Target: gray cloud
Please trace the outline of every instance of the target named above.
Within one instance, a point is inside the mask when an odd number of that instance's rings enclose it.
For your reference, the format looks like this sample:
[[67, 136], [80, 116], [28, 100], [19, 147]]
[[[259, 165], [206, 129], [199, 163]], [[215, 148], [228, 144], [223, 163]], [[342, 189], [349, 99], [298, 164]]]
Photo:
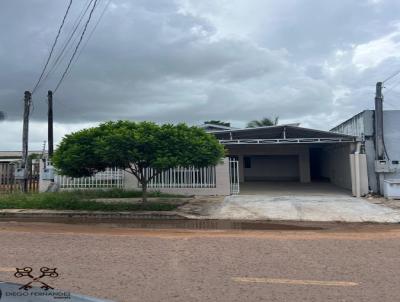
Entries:
[[[223, 119], [243, 126], [246, 121], [265, 116], [279, 115], [282, 121], [299, 122], [306, 126], [327, 129], [352, 114], [372, 106], [374, 83], [400, 67], [400, 57], [396, 55], [400, 33], [400, 19], [396, 14], [400, 7], [399, 1], [320, 1], [314, 0], [274, 2], [257, 0], [238, 0], [226, 1], [157, 0], [113, 1], [101, 22], [55, 97], [55, 116], [59, 129], [58, 136], [85, 125], [113, 119], [152, 120], [160, 122], [179, 122], [198, 123], [207, 119]], [[18, 148], [20, 143], [18, 125], [21, 119], [23, 91], [32, 88], [47, 55], [66, 5], [63, 1], [40, 0], [36, 1], [23, 0], [17, 1], [8, 0], [0, 2], [0, 109], [7, 112], [8, 121], [1, 123], [0, 140], [5, 142], [1, 148]], [[41, 87], [34, 96], [35, 109], [32, 117], [36, 130], [45, 126], [47, 89], [54, 89], [66, 61]], [[71, 13], [60, 41], [63, 42], [86, 1], [74, 1]], [[43, 131], [38, 131], [30, 137], [34, 146], [39, 147], [45, 138]], [[388, 49], [389, 44], [391, 51], [381, 53], [379, 49]], [[99, 2], [103, 7], [107, 1], [103, 0]], [[95, 21], [101, 11], [99, 6]], [[398, 92], [394, 89], [391, 96]]]

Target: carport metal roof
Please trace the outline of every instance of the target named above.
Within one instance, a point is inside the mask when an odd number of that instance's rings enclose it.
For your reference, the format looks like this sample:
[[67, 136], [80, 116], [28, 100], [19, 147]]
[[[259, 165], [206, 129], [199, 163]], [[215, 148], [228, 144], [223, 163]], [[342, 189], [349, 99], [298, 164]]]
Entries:
[[348, 135], [325, 131], [289, 125], [281, 125], [277, 126], [273, 126], [250, 128], [236, 129], [216, 131], [211, 132], [219, 139], [221, 144], [227, 145], [248, 144], [293, 144], [316, 143], [350, 143], [356, 141], [356, 137]]

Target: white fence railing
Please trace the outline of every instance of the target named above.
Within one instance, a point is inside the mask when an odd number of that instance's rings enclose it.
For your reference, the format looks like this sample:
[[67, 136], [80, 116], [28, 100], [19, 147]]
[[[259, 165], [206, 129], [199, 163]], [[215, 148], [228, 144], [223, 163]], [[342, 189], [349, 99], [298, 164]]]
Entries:
[[73, 178], [59, 175], [55, 175], [55, 183], [57, 183], [60, 189], [75, 189], [96, 188], [100, 189], [105, 188], [123, 188], [124, 182], [124, 171], [117, 168], [109, 168], [105, 170], [107, 171], [97, 173], [91, 177]]
[[[159, 174], [155, 176], [151, 180], [148, 184], [148, 188], [216, 188], [216, 171], [215, 166], [210, 166], [202, 168], [190, 167], [178, 167], [170, 169]], [[147, 168], [146, 172], [149, 177], [151, 177], [157, 172], [151, 168]]]

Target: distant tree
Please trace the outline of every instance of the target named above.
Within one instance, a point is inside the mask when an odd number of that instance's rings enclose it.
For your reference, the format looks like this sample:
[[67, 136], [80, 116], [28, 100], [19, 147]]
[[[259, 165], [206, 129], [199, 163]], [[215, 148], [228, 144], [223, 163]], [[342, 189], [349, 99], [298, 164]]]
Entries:
[[[147, 201], [147, 192], [148, 182], [159, 174], [171, 168], [178, 166], [186, 167], [190, 166], [203, 167], [217, 164], [225, 155], [224, 148], [214, 136], [197, 127], [190, 127], [184, 124], [173, 125], [167, 124], [160, 126], [154, 123], [146, 122], [117, 121], [104, 123], [97, 127], [82, 130], [65, 136], [53, 156], [53, 163], [61, 174], [73, 177], [90, 176], [99, 171], [103, 171], [108, 167], [117, 167], [125, 170], [135, 175], [141, 185], [143, 201]], [[150, 176], [146, 172], [146, 168], [153, 168], [156, 173]]]
[[218, 120], [208, 120], [210, 121], [205, 121], [204, 124], [210, 124], [223, 126], [230, 127], [230, 123], [229, 122], [225, 122]]
[[254, 120], [248, 123], [247, 126], [249, 128], [261, 127], [266, 126], [273, 126], [278, 125], [279, 117], [274, 117], [276, 118], [264, 118], [260, 120]]
[[5, 113], [2, 111], [0, 111], [0, 121], [3, 121], [5, 118]]

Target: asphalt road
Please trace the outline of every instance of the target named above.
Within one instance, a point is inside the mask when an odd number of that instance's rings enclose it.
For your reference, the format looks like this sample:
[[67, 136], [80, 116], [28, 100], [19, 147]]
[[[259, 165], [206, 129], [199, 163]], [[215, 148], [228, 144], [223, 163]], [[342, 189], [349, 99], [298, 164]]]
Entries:
[[243, 231], [147, 230], [88, 225], [84, 226], [60, 224], [0, 222], [0, 281], [20, 281], [13, 277], [13, 267], [32, 266], [36, 271], [42, 266], [57, 267], [61, 277], [48, 282], [59, 288], [88, 295], [120, 301], [310, 301], [399, 301], [400, 291], [400, 228], [396, 226], [371, 226], [308, 231]]

